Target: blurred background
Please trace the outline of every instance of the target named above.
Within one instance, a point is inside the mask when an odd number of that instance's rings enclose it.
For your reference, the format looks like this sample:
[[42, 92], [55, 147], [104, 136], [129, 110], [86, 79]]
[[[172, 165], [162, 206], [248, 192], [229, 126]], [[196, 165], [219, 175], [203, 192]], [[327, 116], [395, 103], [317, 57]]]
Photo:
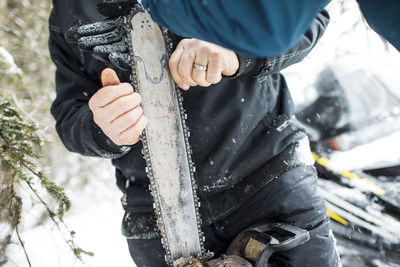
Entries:
[[[10, 98], [22, 116], [38, 126], [38, 133], [43, 141], [42, 149], [44, 156], [38, 164], [45, 174], [64, 188], [72, 203], [72, 209], [65, 217], [65, 221], [69, 228], [76, 232], [75, 241], [79, 247], [94, 253], [94, 257], [84, 256], [83, 259], [87, 266], [133, 266], [125, 240], [120, 233], [120, 223], [123, 212], [119, 200], [121, 196], [115, 185], [113, 170], [108, 160], [84, 157], [68, 152], [60, 142], [54, 128], [54, 121], [49, 112], [50, 105], [55, 96], [54, 75], [55, 68], [50, 59], [47, 46], [48, 30], [47, 21], [52, 5], [50, 0], [1, 0], [0, 5], [0, 93]], [[390, 84], [399, 91], [399, 53], [368, 28], [361, 16], [355, 1], [332, 1], [329, 7], [331, 22], [323, 38], [310, 55], [303, 62], [284, 70], [299, 112], [319, 97], [316, 82], [319, 73], [338, 59], [345, 58], [344, 64], [357, 64], [361, 67], [376, 67]], [[52, 221], [48, 219], [46, 211], [31, 194], [29, 189], [21, 182], [16, 188], [23, 201], [22, 218], [20, 232], [32, 265], [42, 267], [53, 266], [65, 267], [86, 266], [76, 259]], [[28, 266], [24, 253], [20, 246], [17, 237], [13, 235], [12, 241], [5, 251], [4, 257], [0, 258], [0, 266]], [[388, 141], [390, 145], [384, 154], [399, 162], [398, 154], [391, 154], [390, 150], [397, 150], [392, 141]], [[0, 221], [0, 239], [11, 230], [5, 221]], [[51, 207], [53, 202], [38, 185], [38, 191]], [[338, 159], [336, 164], [349, 163], [349, 159], [343, 160]], [[371, 154], [364, 153], [366, 161]], [[347, 166], [338, 168], [352, 168]]]
[[[75, 241], [78, 246], [95, 254], [93, 257], [83, 257], [88, 266], [115, 266], [116, 261], [121, 266], [132, 266], [126, 243], [120, 232], [120, 225], [123, 212], [119, 200], [121, 196], [115, 185], [114, 171], [109, 160], [94, 158], [85, 158], [67, 151], [59, 140], [54, 128], [55, 123], [49, 112], [50, 105], [55, 96], [54, 74], [55, 68], [50, 59], [47, 43], [48, 35], [48, 18], [52, 5], [51, 0], [1, 0], [0, 5], [0, 93], [10, 98], [21, 115], [38, 126], [38, 133], [43, 141], [42, 151], [44, 156], [39, 162], [40, 168], [51, 179], [64, 188], [72, 203], [72, 209], [64, 219], [70, 229], [76, 232]], [[16, 187], [23, 200], [22, 219], [20, 229], [32, 266], [57, 266], [64, 267], [84, 265], [76, 259], [55, 225], [49, 218], [45, 209], [32, 194], [26, 184], [21, 183]], [[11, 245], [7, 247], [4, 266], [28, 266], [24, 253], [18, 243], [18, 239], [14, 233]], [[37, 183], [38, 193], [52, 208], [56, 208], [55, 203]], [[0, 239], [9, 231], [6, 222], [0, 222]]]

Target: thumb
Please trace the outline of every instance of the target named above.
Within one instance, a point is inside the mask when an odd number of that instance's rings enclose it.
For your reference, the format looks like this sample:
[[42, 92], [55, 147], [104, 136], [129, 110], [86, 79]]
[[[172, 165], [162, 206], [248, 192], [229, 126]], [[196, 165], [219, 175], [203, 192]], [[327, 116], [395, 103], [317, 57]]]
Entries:
[[226, 57], [226, 59], [223, 65], [223, 70], [222, 74], [226, 76], [231, 76], [235, 74], [238, 71], [239, 67], [239, 59], [235, 52], [228, 50], [228, 57]]
[[107, 86], [116, 85], [120, 84], [120, 81], [115, 71], [109, 68], [107, 68], [103, 70], [101, 74], [101, 80], [102, 84], [104, 87]]

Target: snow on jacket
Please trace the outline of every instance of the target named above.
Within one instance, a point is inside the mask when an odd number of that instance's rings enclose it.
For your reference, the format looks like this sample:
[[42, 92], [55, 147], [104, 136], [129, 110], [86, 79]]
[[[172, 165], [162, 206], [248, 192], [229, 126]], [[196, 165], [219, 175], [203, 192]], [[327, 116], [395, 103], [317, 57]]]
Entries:
[[[300, 61], [309, 53], [323, 33], [329, 20], [328, 14], [324, 11], [319, 14], [310, 28], [294, 48], [279, 56], [261, 59], [240, 57], [240, 68], [234, 77], [224, 77], [220, 83], [206, 88], [194, 87], [182, 93], [184, 100], [183, 104], [188, 116], [187, 122], [191, 133], [190, 141], [197, 170], [196, 177], [199, 187], [199, 193], [202, 204], [202, 219], [209, 223], [226, 214], [236, 207], [235, 197], [230, 189], [234, 188], [237, 183], [251, 176], [256, 176], [257, 171], [288, 146], [305, 136], [304, 131], [291, 121], [293, 114], [293, 103], [283, 76], [278, 71]], [[100, 76], [101, 70], [107, 67], [87, 53], [82, 53], [77, 47], [66, 42], [63, 34], [76, 22], [89, 23], [105, 19], [97, 13], [95, 6], [98, 1], [92, 0], [53, 0], [54, 7], [50, 17], [50, 34], [49, 45], [51, 57], [56, 65], [56, 87], [57, 95], [50, 110], [56, 121], [56, 130], [68, 150], [85, 155], [111, 158], [116, 170], [117, 184], [126, 197], [124, 202], [126, 210], [130, 212], [152, 212], [152, 201], [148, 188], [149, 181], [145, 173], [145, 164], [141, 152], [142, 146], [140, 142], [132, 146], [116, 146], [95, 124], [88, 106], [88, 100], [101, 87]], [[216, 209], [214, 195], [225, 205]], [[127, 75], [123, 73], [118, 74], [122, 77]]]

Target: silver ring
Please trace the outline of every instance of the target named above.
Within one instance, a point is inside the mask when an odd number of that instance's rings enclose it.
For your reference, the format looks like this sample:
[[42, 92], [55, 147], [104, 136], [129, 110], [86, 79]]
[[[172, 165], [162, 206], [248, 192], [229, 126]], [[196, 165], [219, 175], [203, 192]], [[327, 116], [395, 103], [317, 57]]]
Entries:
[[207, 70], [207, 66], [205, 65], [194, 63], [193, 66], [193, 68], [195, 68], [201, 71], [205, 71]]

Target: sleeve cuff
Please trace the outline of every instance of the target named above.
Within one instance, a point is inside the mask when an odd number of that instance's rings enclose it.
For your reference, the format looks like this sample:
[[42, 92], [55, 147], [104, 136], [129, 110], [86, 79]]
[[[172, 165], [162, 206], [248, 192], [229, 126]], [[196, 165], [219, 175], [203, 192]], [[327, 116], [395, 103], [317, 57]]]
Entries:
[[237, 55], [239, 63], [239, 67], [237, 71], [234, 75], [230, 76], [227, 76], [227, 78], [232, 79], [238, 78], [240, 76], [253, 76], [257, 67], [259, 64], [259, 60], [255, 58], [245, 56]]
[[99, 146], [103, 149], [113, 154], [121, 154], [123, 155], [127, 153], [131, 148], [131, 146], [123, 145], [122, 146], [114, 144], [112, 141], [109, 137], [107, 137], [101, 129], [93, 120], [93, 116], [91, 112], [90, 111], [90, 116], [91, 130], [93, 138], [97, 144]]

